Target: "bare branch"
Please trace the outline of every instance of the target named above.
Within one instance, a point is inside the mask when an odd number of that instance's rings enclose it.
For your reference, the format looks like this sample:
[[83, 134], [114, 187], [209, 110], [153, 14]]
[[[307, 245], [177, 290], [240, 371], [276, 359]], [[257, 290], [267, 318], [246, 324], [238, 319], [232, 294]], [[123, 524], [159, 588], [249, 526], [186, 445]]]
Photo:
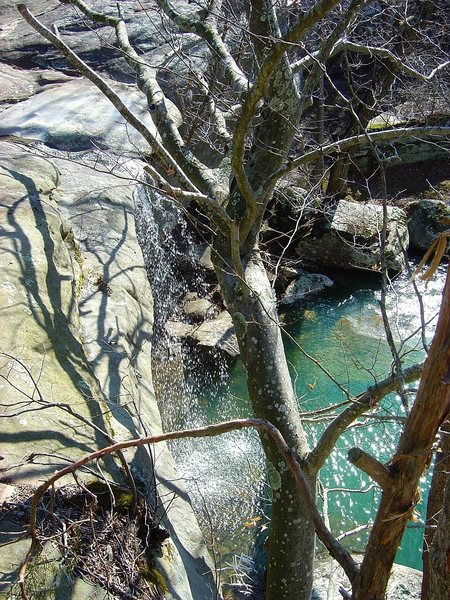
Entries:
[[28, 23], [39, 33], [57, 48], [61, 53], [76, 69], [96, 86], [114, 106], [129, 124], [140, 133], [157, 155], [166, 167], [174, 170], [180, 180], [190, 189], [194, 191], [198, 191], [196, 187], [191, 180], [185, 173], [153, 133], [148, 128], [126, 105], [108, 83], [75, 54], [60, 38], [56, 36], [33, 16], [24, 4], [19, 4], [17, 7], [19, 12]]
[[[358, 53], [388, 59], [401, 72], [413, 78], [428, 82], [432, 80], [437, 74], [444, 70], [450, 65], [450, 61], [445, 61], [433, 69], [427, 74], [423, 74], [405, 63], [402, 59], [386, 48], [360, 44], [341, 38], [335, 42], [328, 56], [330, 58], [341, 52], [348, 50]], [[291, 64], [292, 72], [298, 72], [311, 66], [320, 59], [320, 51], [318, 50], [298, 60]]]
[[159, 190], [171, 198], [177, 201], [181, 201], [187, 204], [191, 202], [195, 202], [205, 210], [205, 211], [225, 235], [229, 233], [232, 221], [222, 206], [208, 196], [199, 192], [192, 192], [186, 191], [172, 185], [158, 173], [158, 171], [150, 165], [146, 165], [144, 169], [155, 181]]
[[[380, 382], [369, 388], [355, 399], [352, 404], [334, 419], [322, 434], [315, 447], [308, 455], [308, 466], [309, 472], [314, 473], [320, 469], [331, 452], [337, 440], [340, 436], [356, 419], [375, 406], [384, 397], [395, 390], [398, 384], [398, 379], [394, 373]], [[411, 366], [403, 371], [403, 376], [406, 383], [412, 382], [420, 378], [424, 363]]]
[[249, 85], [248, 79], [236, 62], [227, 47], [224, 43], [217, 30], [215, 14], [211, 11], [204, 15], [202, 20], [199, 20], [198, 16], [193, 17], [177, 12], [167, 0], [156, 0], [158, 5], [171, 20], [174, 23], [183, 31], [193, 33], [204, 39], [213, 52], [218, 56], [225, 71], [227, 77], [232, 84], [234, 89], [241, 93], [247, 92]]
[[387, 59], [401, 72], [411, 77], [425, 81], [430, 81], [440, 72], [445, 69], [450, 65], [450, 61], [446, 61], [437, 66], [426, 75], [421, 73], [412, 67], [406, 64], [400, 57], [396, 56], [393, 52], [386, 48], [359, 44], [346, 40], [333, 52], [335, 53], [342, 50], [348, 50], [372, 56], [376, 56], [382, 58]]
[[94, 21], [114, 27], [119, 46], [127, 63], [132, 67], [136, 74], [139, 89], [146, 95], [150, 113], [161, 137], [162, 143], [173, 158], [196, 185], [212, 196], [215, 192], [215, 182], [206, 166], [201, 163], [189, 150], [181, 136], [164, 93], [157, 81], [155, 69], [150, 67], [137, 53], [130, 43], [126, 26], [122, 16], [115, 18], [93, 11], [83, 0], [71, 0], [83, 13]]
[[450, 127], [446, 126], [423, 126], [421, 127], [404, 127], [372, 132], [367, 131], [357, 135], [333, 142], [322, 147], [310, 151], [297, 158], [290, 161], [283, 167], [274, 173], [263, 185], [267, 185], [267, 181], [277, 181], [288, 173], [297, 168], [312, 163], [322, 156], [329, 156], [350, 150], [356, 147], [365, 147], [371, 144], [399, 141], [403, 139], [425, 139], [428, 137], [434, 137], [445, 138], [450, 136]]

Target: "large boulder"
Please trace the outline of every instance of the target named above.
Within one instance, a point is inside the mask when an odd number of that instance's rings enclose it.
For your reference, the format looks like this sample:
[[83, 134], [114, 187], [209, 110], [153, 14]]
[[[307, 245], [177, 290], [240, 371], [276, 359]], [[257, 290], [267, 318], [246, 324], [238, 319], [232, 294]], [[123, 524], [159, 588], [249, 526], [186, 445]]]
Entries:
[[[1, 211], [0, 292], [0, 326], [2, 330], [0, 400], [2, 415], [2, 456], [3, 480], [14, 486], [35, 485], [66, 464], [108, 443], [108, 438], [124, 439], [162, 432], [161, 420], [153, 389], [150, 360], [152, 333], [152, 297], [135, 231], [133, 188], [112, 175], [99, 173], [86, 164], [38, 155], [17, 144], [0, 142]], [[179, 481], [174, 462], [168, 448], [159, 446], [157, 465], [148, 449], [127, 452], [125, 456], [135, 478], [144, 484], [156, 518], [171, 534], [155, 559], [165, 597], [208, 600], [214, 596], [210, 560], [186, 493]], [[13, 580], [28, 543], [19, 537], [0, 558], [0, 581], [7, 583]], [[102, 469], [119, 484], [127, 484], [119, 464], [109, 460]], [[94, 591], [75, 578], [78, 599], [90, 598]], [[2, 520], [2, 532], [8, 524]], [[12, 523], [9, 531], [17, 531]]]
[[[380, 239], [383, 220], [382, 207], [371, 203], [363, 203], [341, 200], [326, 211], [325, 219], [320, 219], [320, 223], [310, 229], [310, 233], [298, 241], [295, 251], [297, 255], [302, 262], [310, 267], [349, 269], [362, 269], [378, 271], [381, 267]], [[409, 243], [406, 216], [403, 210], [389, 206], [386, 239], [385, 255], [387, 267], [392, 270], [398, 272], [404, 268], [405, 260], [402, 248], [407, 249]]]
[[71, 79], [69, 76], [49, 69], [29, 71], [12, 67], [6, 64], [0, 63], [0, 76], [2, 83], [0, 90], [0, 109], [2, 110], [12, 104], [23, 101], [41, 90], [44, 86], [64, 82]]
[[[104, 73], [109, 73], [116, 81], [130, 83], [135, 81], [135, 74], [115, 44], [114, 32], [111, 27], [89, 22], [77, 8], [62, 0], [27, 0], [26, 4], [30, 11], [48, 28], [57, 30], [69, 47], [91, 66]], [[130, 40], [139, 54], [153, 66], [164, 64], [166, 72], [164, 77], [166, 89], [169, 93], [174, 93], [172, 71], [180, 72], [188, 69], [184, 56], [179, 57], [175, 45], [183, 38], [183, 43], [189, 44], [190, 60], [198, 64], [204, 64], [205, 44], [198, 44], [198, 37], [183, 33], [178, 36], [165, 36], [163, 19], [158, 11], [149, 9], [140, 2], [124, 2], [121, 7], [127, 25]], [[25, 69], [48, 68], [54, 69], [74, 75], [74, 69], [51, 44], [36, 32], [19, 14], [16, 7], [17, 3], [9, 0], [0, 0], [0, 61]], [[117, 17], [117, 2], [113, 0], [90, 0], [88, 4], [93, 9]], [[187, 11], [193, 11], [189, 1], [182, 7]]]
[[430, 199], [423, 199], [412, 202], [407, 206], [408, 226], [410, 242], [410, 246], [416, 250], [425, 251], [430, 247], [439, 234], [448, 229], [450, 225], [450, 208], [448, 204], [442, 201]]
[[[315, 562], [314, 579], [314, 588], [311, 596], [311, 600], [342, 600], [342, 595], [339, 590], [342, 586], [347, 592], [350, 588], [350, 583], [343, 570], [330, 556], [319, 555]], [[418, 570], [394, 563], [392, 570], [387, 589], [387, 598], [390, 600], [419, 600], [421, 597], [421, 591], [422, 573]], [[355, 560], [360, 563], [362, 556], [354, 555]]]

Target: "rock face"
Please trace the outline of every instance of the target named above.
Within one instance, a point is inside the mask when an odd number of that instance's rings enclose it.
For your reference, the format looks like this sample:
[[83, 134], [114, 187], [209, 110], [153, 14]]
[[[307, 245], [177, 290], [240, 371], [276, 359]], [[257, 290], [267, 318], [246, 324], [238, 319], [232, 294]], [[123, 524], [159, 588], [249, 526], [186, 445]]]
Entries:
[[[0, 136], [16, 136], [41, 141], [54, 148], [75, 151], [88, 150], [97, 147], [118, 152], [127, 152], [135, 155], [148, 152], [148, 145], [134, 129], [128, 126], [112, 105], [93, 84], [83, 79], [77, 78], [65, 83], [51, 85], [39, 93], [11, 107], [0, 114]], [[147, 105], [145, 97], [137, 90], [124, 84], [111, 83], [118, 93], [156, 136], [156, 132]]]
[[[93, 171], [89, 166], [33, 154], [28, 148], [3, 141], [0, 145], [1, 209], [1, 274], [0, 294], [2, 341], [0, 402], [2, 412], [2, 455], [3, 478], [12, 484], [34, 483], [66, 464], [108, 443], [101, 430], [115, 440], [161, 432], [161, 421], [153, 391], [150, 358], [152, 331], [152, 297], [134, 226], [132, 187], [123, 185], [123, 180]], [[209, 599], [213, 596], [214, 578], [208, 576], [209, 558], [185, 492], [177, 481], [175, 466], [167, 448], [160, 447], [155, 471], [152, 457], [145, 449], [125, 455], [134, 475], [141, 481], [156, 482], [155, 498], [175, 498], [166, 516], [163, 499], [159, 501], [162, 523], [171, 533], [169, 554], [163, 552], [157, 561], [159, 570], [166, 582], [168, 598]], [[3, 581], [13, 580], [15, 571], [26, 550], [27, 542], [18, 542], [15, 561], [0, 566]], [[124, 482], [120, 467], [111, 461], [105, 466], [113, 480]], [[90, 588], [77, 594], [77, 598], [90, 597]]]
[[[0, 367], [0, 403], [2, 414], [1, 466], [3, 479], [15, 489], [41, 481], [56, 469], [115, 439], [119, 440], [162, 432], [161, 419], [153, 389], [150, 357], [153, 332], [153, 300], [135, 230], [133, 177], [140, 168], [136, 155], [149, 149], [124, 123], [117, 112], [90, 83], [80, 79], [64, 59], [19, 17], [15, 3], [0, 0], [0, 71], [3, 77], [0, 95], [0, 244], [0, 325], [2, 332]], [[157, 520], [171, 533], [155, 558], [161, 594], [170, 599], [207, 600], [216, 596], [210, 558], [169, 450], [160, 444], [156, 462], [149, 448], [124, 453], [135, 479], [144, 485]], [[113, 45], [103, 44], [112, 32], [107, 26], [87, 28], [78, 11], [56, 0], [28, 0], [27, 6], [46, 26], [56, 26], [70, 46], [93, 66], [100, 66], [105, 78], [112, 77], [118, 92], [152, 128], [145, 97], [126, 85], [135, 78]], [[152, 52], [152, 60], [167, 60], [169, 44], [160, 43], [160, 20], [143, 18], [130, 28], [130, 36], [140, 53]], [[107, 597], [108, 591], [88, 585], [76, 577], [62, 589], [60, 571], [54, 581], [43, 578], [41, 586], [59, 589], [48, 593], [78, 599]], [[17, 578], [17, 569], [30, 543], [25, 539], [11, 545], [7, 556], [0, 554], [1, 593]], [[122, 465], [110, 459], [102, 467], [113, 481], [124, 483]], [[119, 179], [107, 173], [124, 152], [133, 157]], [[96, 147], [110, 152], [100, 157], [101, 172], [91, 169], [98, 156], [79, 153]], [[116, 2], [92, 1], [89, 6], [117, 14]], [[15, 531], [14, 523], [2, 520], [2, 531]], [[137, 3], [124, 8], [125, 12], [142, 10]], [[71, 161], [61, 150], [71, 151]]]
[[[373, 204], [351, 202], [341, 199], [336, 205], [327, 211], [325, 225], [318, 228], [313, 227], [310, 234], [299, 241], [296, 247], [296, 253], [301, 260], [309, 266], [345, 269], [366, 269], [376, 271], [380, 269], [380, 234], [382, 226], [382, 207]], [[388, 268], [394, 271], [402, 271], [405, 261], [401, 247], [408, 248], [408, 232], [405, 213], [401, 209], [389, 207], [388, 212], [388, 221], [386, 245], [386, 260]]]
[[415, 201], [410, 203], [407, 208], [408, 224], [410, 243], [411, 247], [418, 250], [425, 251], [429, 248], [440, 233], [448, 229], [450, 222], [450, 208], [445, 202], [429, 199]]

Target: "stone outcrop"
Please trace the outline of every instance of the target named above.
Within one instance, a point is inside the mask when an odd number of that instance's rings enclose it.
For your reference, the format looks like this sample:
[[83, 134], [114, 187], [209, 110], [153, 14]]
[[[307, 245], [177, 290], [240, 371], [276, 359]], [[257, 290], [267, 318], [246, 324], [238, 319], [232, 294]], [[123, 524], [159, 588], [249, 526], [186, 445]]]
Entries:
[[[3, 480], [13, 485], [40, 481], [56, 469], [107, 443], [107, 438], [122, 439], [161, 432], [161, 421], [153, 391], [150, 358], [152, 334], [152, 297], [134, 226], [133, 188], [121, 179], [93, 171], [89, 166], [41, 155], [24, 146], [2, 141], [0, 145], [1, 209], [1, 279], [0, 292], [2, 342], [0, 402], [2, 409], [2, 458]], [[126, 457], [135, 477], [151, 490], [151, 482], [156, 481], [155, 499], [174, 498], [166, 515], [163, 500], [159, 501], [162, 522], [172, 535], [166, 548], [157, 559], [158, 568], [166, 583], [168, 598], [212, 598], [213, 577], [208, 578], [209, 558], [185, 492], [178, 482], [174, 462], [166, 446], [159, 448], [156, 466], [148, 450], [127, 453]], [[28, 543], [22, 540], [13, 545], [0, 570], [3, 583], [11, 581]], [[105, 467], [112, 478], [121, 483], [125, 480], [119, 465], [111, 461]], [[77, 593], [77, 598], [90, 597], [90, 589]]]
[[442, 201], [430, 199], [424, 199], [411, 202], [407, 207], [408, 225], [410, 246], [416, 250], [425, 251], [430, 247], [439, 234], [448, 229], [450, 224], [450, 209], [449, 205]]
[[[350, 584], [341, 567], [329, 556], [319, 556], [315, 565], [315, 582], [311, 600], [342, 600], [342, 594], [338, 591], [341, 586], [348, 591], [350, 588]], [[388, 586], [386, 597], [390, 600], [419, 600], [421, 596], [421, 587], [422, 573], [418, 570], [403, 566], [398, 564], [394, 564]], [[355, 555], [355, 559], [359, 562], [363, 557]]]
[[[334, 206], [330, 207], [318, 225], [313, 225], [309, 233], [300, 239], [296, 246], [295, 251], [299, 259], [306, 265], [310, 267], [322, 267], [344, 269], [363, 269], [377, 271], [381, 269], [380, 240], [383, 219], [381, 206], [368, 203], [351, 202], [346, 200], [341, 200]], [[399, 208], [389, 207], [386, 243], [386, 263], [388, 268], [397, 272], [402, 270], [405, 264], [405, 260], [402, 248], [408, 249], [408, 232], [405, 213]]]

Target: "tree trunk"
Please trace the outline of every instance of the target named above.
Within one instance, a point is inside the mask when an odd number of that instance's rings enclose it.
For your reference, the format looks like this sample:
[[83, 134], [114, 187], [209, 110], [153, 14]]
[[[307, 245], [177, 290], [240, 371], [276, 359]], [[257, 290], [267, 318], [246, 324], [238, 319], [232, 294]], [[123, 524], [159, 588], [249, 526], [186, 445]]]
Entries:
[[[257, 250], [245, 266], [245, 279], [250, 290], [247, 294], [243, 293], [229, 266], [217, 257], [224, 252], [215, 253], [216, 269], [223, 294], [234, 323], [240, 347], [241, 357], [247, 373], [247, 387], [255, 416], [272, 422], [280, 431], [302, 463], [309, 449], [298, 413], [297, 403], [284, 351], [282, 338], [277, 315], [275, 297]], [[266, 600], [310, 600], [312, 586], [315, 534], [307, 512], [298, 496], [293, 479], [272, 442], [265, 434], [261, 438], [267, 460], [269, 481], [272, 491], [272, 514], [266, 580]], [[310, 480], [312, 490], [315, 491], [315, 477]]]
[[430, 550], [430, 588], [433, 594], [428, 596], [434, 600], [448, 600], [450, 587], [450, 476], [447, 480], [443, 501], [443, 505], [436, 532]]
[[430, 551], [436, 531], [436, 527], [443, 504], [444, 492], [450, 470], [450, 421], [448, 418], [440, 429], [445, 433], [441, 436], [440, 451], [436, 454], [436, 458], [427, 506], [427, 512], [426, 521], [427, 529], [425, 530], [423, 550], [423, 569], [422, 592], [422, 600], [434, 600], [434, 586], [431, 582], [430, 566]]
[[389, 463], [390, 481], [386, 482], [381, 501], [367, 546], [359, 577], [354, 583], [352, 600], [384, 600], [390, 572], [407, 523], [413, 515], [415, 506], [419, 500], [418, 484], [421, 476], [431, 461], [432, 449], [439, 428], [449, 413], [450, 397], [450, 271], [448, 271], [441, 308], [435, 335], [426, 360], [416, 399], [399, 442], [396, 453]]

